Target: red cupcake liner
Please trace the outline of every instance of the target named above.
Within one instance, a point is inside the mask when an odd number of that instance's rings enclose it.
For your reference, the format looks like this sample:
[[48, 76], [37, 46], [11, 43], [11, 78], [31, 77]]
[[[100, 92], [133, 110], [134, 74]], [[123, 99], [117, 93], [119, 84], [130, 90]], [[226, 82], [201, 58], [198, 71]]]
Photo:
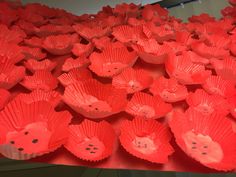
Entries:
[[29, 39], [24, 39], [24, 43], [30, 47], [32, 47], [41, 48], [43, 43], [43, 39], [41, 38], [35, 37], [33, 37]]
[[94, 49], [94, 45], [90, 42], [88, 44], [76, 43], [73, 45], [72, 52], [75, 56], [80, 57], [87, 57], [92, 53]]
[[228, 1], [232, 6], [236, 6], [236, 1], [234, 0], [228, 0]]
[[71, 58], [67, 58], [64, 63], [62, 67], [62, 71], [67, 72], [73, 69], [80, 68], [88, 68], [86, 67], [90, 64], [90, 60], [84, 57], [79, 57], [75, 59]]
[[236, 151], [236, 135], [232, 128], [232, 124], [230, 120], [220, 114], [216, 113], [210, 114], [212, 115], [205, 116], [199, 112], [192, 109], [190, 109], [185, 113], [175, 112], [172, 119], [169, 124], [174, 135], [177, 143], [185, 153], [203, 165], [217, 170], [224, 171], [229, 171], [235, 169]]
[[25, 74], [25, 68], [21, 66], [15, 66], [13, 62], [12, 64], [12, 61], [5, 57], [0, 57], [0, 63], [1, 61], [0, 68], [0, 88], [9, 89], [13, 87], [24, 78]]
[[24, 59], [24, 55], [22, 53], [21, 47], [20, 47], [17, 45], [13, 43], [7, 43], [3, 41], [0, 40], [0, 44], [1, 46], [0, 50], [1, 58], [4, 57], [5, 57], [9, 60], [14, 64], [19, 62]]
[[230, 52], [231, 50], [232, 55], [236, 56], [236, 43], [232, 43], [230, 47]]
[[170, 77], [174, 77], [176, 79], [182, 84], [187, 85], [196, 84], [200, 84], [204, 83], [207, 78], [211, 75], [211, 71], [205, 69], [204, 65], [194, 63], [189, 59], [188, 55], [181, 55], [177, 56], [173, 55], [169, 55], [169, 57], [166, 61], [165, 66], [167, 72]]
[[213, 35], [207, 35], [206, 38], [207, 42], [205, 42], [211, 46], [219, 48], [228, 49], [231, 43], [231, 39], [227, 36], [229, 35], [222, 36], [215, 34], [211, 34]]
[[200, 112], [205, 115], [208, 115], [213, 113], [214, 112], [218, 112], [222, 114], [227, 115], [229, 112], [229, 105], [226, 100], [222, 97], [218, 95], [210, 95], [203, 90], [201, 89], [197, 89], [194, 93], [190, 93], [186, 100], [189, 106]]
[[236, 119], [236, 95], [233, 96], [227, 99], [229, 104], [230, 104], [230, 112], [232, 116]]
[[234, 82], [235, 84], [236, 82], [236, 72], [235, 68], [236, 66], [236, 62], [233, 58], [227, 57], [225, 59], [221, 61], [222, 60], [211, 60], [211, 64], [212, 64], [217, 74], [218, 75], [222, 77], [224, 79], [230, 80]]
[[126, 68], [133, 66], [137, 59], [137, 55], [136, 52], [132, 51], [133, 52], [129, 52], [126, 47], [122, 47], [114, 48], [111, 46], [112, 47], [108, 47], [103, 50], [102, 53], [93, 52], [90, 56], [91, 65], [89, 67], [91, 70], [99, 76], [106, 77], [112, 77], [119, 74]]
[[123, 3], [121, 4], [117, 4], [113, 10], [113, 13], [121, 15], [125, 15], [129, 17], [136, 17], [138, 13], [138, 11], [141, 6], [141, 4], [135, 5], [137, 4], [132, 3], [128, 4], [127, 3]]
[[126, 68], [122, 73], [118, 75], [113, 77], [112, 84], [114, 86], [117, 88], [121, 89], [125, 89], [127, 92], [128, 93], [134, 93], [143, 90], [147, 88], [152, 84], [153, 78], [151, 77], [147, 71], [140, 69]]
[[111, 84], [103, 84], [93, 79], [89, 80], [75, 83], [66, 87], [65, 90], [63, 97], [64, 102], [66, 103], [73, 109], [77, 112], [80, 113], [86, 117], [95, 119], [102, 118], [118, 113], [124, 110], [127, 103], [126, 96], [126, 91], [123, 89], [118, 89], [114, 88]]
[[81, 124], [77, 125], [70, 125], [69, 130], [69, 135], [67, 143], [65, 145], [66, 149], [79, 158], [86, 161], [95, 162], [105, 159], [112, 155], [113, 151], [114, 145], [116, 138], [115, 132], [110, 124], [104, 121], [99, 122], [99, 123], [91, 121], [85, 119]]
[[55, 112], [54, 108], [49, 103], [44, 101], [40, 102], [34, 102], [29, 104], [16, 100], [8, 104], [3, 111], [0, 112], [1, 122], [1, 133], [2, 137], [0, 145], [0, 153], [5, 156], [9, 158], [25, 160], [31, 158], [45, 154], [55, 150], [65, 143], [66, 139], [68, 135], [68, 125], [71, 121], [71, 117], [70, 113], [66, 111], [60, 112]]
[[109, 16], [103, 20], [105, 26], [116, 27], [114, 26], [122, 25], [124, 20], [125, 20], [125, 18], [121, 16], [117, 16], [111, 15]]
[[208, 15], [209, 14], [203, 13], [199, 15], [194, 15], [187, 19], [191, 22], [196, 23], [203, 23], [201, 24], [205, 23], [215, 21], [215, 18]]
[[147, 119], [139, 117], [135, 117], [132, 121], [126, 120], [122, 122], [121, 127], [121, 133], [119, 138], [121, 143], [121, 144], [126, 151], [132, 155], [138, 158], [146, 160], [153, 163], [159, 163], [164, 164], [168, 162], [168, 156], [169, 156], [175, 151], [172, 147], [169, 142], [171, 139], [171, 134], [166, 126], [163, 125], [156, 121], [151, 119]]
[[111, 43], [111, 38], [110, 38], [106, 36], [102, 36], [104, 37], [97, 38], [93, 38], [92, 41], [97, 49], [102, 50], [110, 45], [111, 45], [112, 41]]
[[223, 79], [221, 76], [213, 76], [213, 75], [209, 77], [208, 78], [204, 84], [202, 86], [209, 94], [213, 94], [218, 95], [225, 97], [230, 97], [236, 94], [236, 90], [234, 82], [231, 82], [233, 81]]
[[19, 32], [13, 30], [9, 30], [7, 26], [2, 24], [0, 26], [0, 41], [2, 41], [8, 43], [17, 44], [21, 42], [22, 40], [23, 42], [23, 39]]
[[57, 64], [56, 62], [52, 62], [51, 60], [47, 59], [39, 61], [32, 59], [28, 59], [30, 60], [27, 60], [24, 64], [25, 67], [33, 73], [39, 70], [43, 70], [50, 71], [54, 70]]
[[160, 8], [162, 7], [158, 4], [152, 5], [147, 4], [147, 6], [146, 4], [142, 12], [142, 17], [146, 20], [152, 20], [156, 17], [162, 18], [163, 19], [167, 18], [169, 11], [163, 8]]
[[31, 93], [27, 94], [21, 93], [17, 95], [14, 99], [17, 100], [21, 101], [25, 103], [30, 104], [34, 102], [43, 101], [45, 101], [49, 103], [54, 107], [56, 107], [61, 101], [61, 94], [56, 91], [47, 91], [36, 89], [38, 90], [33, 90]]
[[134, 116], [141, 116], [150, 119], [157, 119], [163, 117], [172, 110], [172, 108], [171, 104], [168, 104], [163, 101], [160, 96], [153, 96], [146, 93], [140, 92], [138, 92], [134, 94], [131, 99], [128, 103], [125, 110], [128, 113]]
[[22, 46], [21, 49], [22, 49], [22, 53], [25, 55], [24, 59], [32, 59], [41, 60], [45, 58], [46, 58], [47, 54], [43, 52], [41, 48], [33, 48], [25, 46]]
[[18, 19], [18, 15], [17, 11], [11, 8], [8, 2], [1, 2], [0, 7], [1, 5], [0, 14], [0, 20], [1, 24], [3, 24], [9, 26]]
[[74, 29], [69, 25], [60, 25], [46, 24], [48, 25], [44, 25], [40, 27], [40, 28], [36, 30], [35, 34], [39, 37], [46, 37], [51, 35], [55, 35], [66, 34], [74, 32]]
[[176, 31], [175, 38], [177, 43], [180, 43], [188, 47], [192, 45], [191, 44], [195, 42], [196, 40], [192, 38], [192, 34], [190, 32], [186, 31]]
[[138, 26], [145, 25], [146, 21], [142, 19], [138, 19], [136, 18], [130, 17], [127, 22], [129, 25], [134, 26]]
[[7, 91], [7, 90], [0, 88], [0, 99], [1, 97], [0, 102], [0, 110], [2, 110], [9, 101], [11, 96], [10, 92]]
[[43, 43], [43, 48], [47, 50], [50, 53], [56, 55], [65, 55], [70, 53], [74, 44], [80, 40], [78, 35], [76, 34], [71, 34], [73, 35], [68, 34], [65, 34], [61, 35], [55, 35], [46, 37], [46, 38]]
[[186, 87], [186, 86], [179, 84], [176, 79], [172, 78], [168, 79], [162, 76], [153, 81], [153, 83], [150, 88], [150, 92], [155, 96], [155, 95], [159, 95], [165, 102], [176, 102], [181, 101], [186, 99], [188, 95], [188, 91]]
[[187, 50], [187, 46], [184, 45], [180, 43], [176, 42], [172, 42], [174, 41], [165, 43], [168, 47], [169, 48], [173, 51], [172, 52], [176, 54], [177, 55], [181, 54], [182, 52]]
[[200, 56], [194, 52], [190, 51], [185, 51], [181, 53], [183, 54], [182, 55], [185, 57], [189, 58], [193, 63], [205, 65], [209, 64], [210, 62], [208, 58], [203, 58], [205, 57]]
[[81, 81], [85, 81], [89, 79], [92, 79], [92, 75], [90, 71], [88, 69], [80, 68], [81, 69], [76, 68], [78, 69], [73, 69], [71, 70], [67, 73], [65, 73], [59, 76], [58, 79], [63, 86], [67, 86], [75, 83]]
[[29, 22], [19, 19], [16, 23], [19, 28], [20, 26], [20, 29], [24, 30], [24, 32], [28, 35], [34, 35], [38, 30], [39, 32], [39, 28], [36, 27], [36, 26]]
[[25, 76], [24, 80], [21, 82], [21, 86], [22, 85], [29, 90], [32, 90], [41, 89], [45, 91], [49, 91], [55, 89], [57, 87], [58, 83], [57, 79], [51, 74], [51, 72], [44, 70], [38, 70], [31, 76]]

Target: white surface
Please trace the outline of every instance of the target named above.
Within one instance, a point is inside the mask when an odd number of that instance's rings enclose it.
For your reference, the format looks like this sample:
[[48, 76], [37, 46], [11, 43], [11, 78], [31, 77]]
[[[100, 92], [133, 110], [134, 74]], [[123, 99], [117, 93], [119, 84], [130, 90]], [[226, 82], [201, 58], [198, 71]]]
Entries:
[[162, 0], [23, 0], [21, 1], [25, 4], [27, 3], [31, 3], [35, 2], [45, 4], [51, 7], [53, 7], [62, 8], [75, 14], [80, 15], [86, 13], [92, 14], [97, 12], [98, 11], [104, 6], [109, 5], [114, 7], [116, 4], [123, 3], [131, 3], [140, 4], [140, 3], [144, 4], [148, 4], [160, 1]]

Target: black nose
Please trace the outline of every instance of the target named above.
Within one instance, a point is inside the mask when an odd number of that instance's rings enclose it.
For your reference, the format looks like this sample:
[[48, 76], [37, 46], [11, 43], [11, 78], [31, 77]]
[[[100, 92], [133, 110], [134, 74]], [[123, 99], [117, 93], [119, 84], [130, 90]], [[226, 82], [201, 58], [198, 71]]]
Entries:
[[21, 148], [18, 148], [18, 151], [23, 151], [25, 149]]

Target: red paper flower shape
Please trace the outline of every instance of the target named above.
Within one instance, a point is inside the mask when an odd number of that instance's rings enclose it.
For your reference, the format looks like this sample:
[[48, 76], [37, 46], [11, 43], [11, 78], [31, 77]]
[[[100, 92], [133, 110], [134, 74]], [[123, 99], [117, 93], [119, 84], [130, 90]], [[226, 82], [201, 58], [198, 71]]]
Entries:
[[144, 33], [143, 34], [143, 30], [142, 26], [138, 26], [134, 27], [127, 25], [123, 25], [115, 27], [113, 29], [112, 35], [119, 41], [123, 43], [134, 42], [139, 41], [139, 40], [144, 38], [146, 37]]
[[195, 23], [199, 23], [203, 24], [209, 22], [215, 21], [215, 18], [208, 15], [209, 14], [203, 13], [199, 15], [193, 15], [192, 17], [188, 18], [189, 21]]
[[0, 13], [0, 23], [8, 26], [11, 26], [13, 22], [15, 22], [18, 18], [18, 11], [11, 8], [9, 3], [7, 2], [2, 2], [1, 0], [0, 5], [1, 6]]
[[169, 122], [171, 129], [175, 136], [176, 141], [183, 151], [191, 157], [202, 164], [210, 168], [223, 171], [229, 171], [235, 169], [236, 159], [236, 135], [232, 128], [232, 124], [230, 120], [220, 114], [214, 113], [208, 116], [205, 116], [198, 112], [190, 108], [186, 113], [174, 112], [173, 119]]
[[83, 160], [95, 162], [95, 161], [99, 161], [109, 157], [112, 154], [116, 137], [115, 132], [110, 124], [104, 121], [98, 122], [100, 123], [94, 122], [86, 119], [79, 125], [70, 125], [69, 130], [69, 137], [67, 142], [65, 145], [68, 151], [69, 151], [77, 157]]
[[133, 48], [138, 54], [141, 59], [148, 63], [155, 64], [162, 64], [166, 62], [164, 61], [168, 58], [168, 54], [171, 50], [171, 48], [165, 43], [162, 45], [158, 44], [156, 40], [154, 39], [151, 39], [147, 40], [143, 40], [138, 42], [138, 45], [132, 45]]
[[165, 64], [168, 75], [175, 78], [182, 84], [188, 85], [195, 84], [199, 84], [204, 83], [207, 78], [211, 75], [211, 71], [205, 70], [205, 69], [204, 65], [194, 63], [190, 60], [188, 55], [184, 54], [185, 55], [176, 56], [170, 55], [168, 59]]
[[207, 42], [205, 42], [211, 46], [219, 48], [228, 49], [231, 43], [231, 39], [227, 36], [222, 36], [218, 34], [215, 34], [211, 35], [207, 35], [206, 38]]
[[152, 83], [153, 79], [149, 74], [148, 72], [142, 69], [140, 69], [126, 68], [122, 73], [118, 75], [113, 77], [112, 84], [114, 86], [117, 88], [121, 89], [125, 89], [127, 92], [128, 93], [134, 93], [145, 89], [149, 87]]
[[47, 23], [47, 20], [43, 17], [40, 15], [34, 12], [30, 11], [26, 9], [19, 9], [19, 13], [20, 19], [27, 21], [35, 25], [36, 26], [41, 26]]
[[93, 38], [92, 41], [97, 49], [102, 50], [110, 45], [112, 45], [112, 43], [111, 38], [110, 38], [106, 36], [102, 36], [104, 37], [97, 38]]
[[0, 88], [9, 89], [13, 87], [24, 78], [25, 74], [25, 68], [21, 66], [15, 66], [13, 62], [5, 57], [1, 57], [0, 55]]
[[82, 68], [76, 68], [78, 69], [73, 69], [71, 70], [67, 73], [65, 73], [59, 76], [58, 79], [63, 86], [67, 86], [71, 84], [73, 84], [80, 81], [85, 81], [89, 79], [92, 79], [92, 75], [90, 71], [88, 69]]
[[132, 51], [133, 52], [129, 52], [126, 47], [122, 46], [124, 47], [113, 48], [112, 46], [105, 48], [101, 53], [93, 52], [90, 56], [91, 65], [89, 67], [91, 70], [99, 76], [106, 77], [112, 77], [118, 74], [119, 74], [126, 68], [133, 66], [137, 59], [137, 56], [136, 52]]
[[172, 41], [173, 42], [167, 42], [165, 43], [168, 47], [169, 48], [173, 51], [172, 52], [176, 54], [177, 55], [179, 55], [183, 53], [181, 52], [188, 50], [188, 47], [180, 43]]
[[162, 100], [160, 96], [153, 96], [146, 93], [140, 92], [138, 92], [134, 94], [131, 99], [128, 103], [125, 110], [128, 113], [134, 116], [141, 116], [150, 119], [157, 119], [163, 117], [168, 113], [170, 112], [172, 108], [171, 104], [168, 104], [163, 101]]
[[46, 38], [43, 43], [43, 47], [50, 53], [56, 55], [64, 55], [70, 53], [74, 44], [79, 41], [79, 38], [77, 34], [68, 35], [68, 34], [66, 35], [58, 35], [50, 36], [46, 37]]
[[95, 118], [103, 118], [120, 112], [124, 110], [125, 107], [127, 102], [126, 97], [126, 91], [122, 89], [118, 89], [114, 88], [111, 84], [107, 84], [107, 85], [100, 83], [96, 80], [90, 79], [90, 80], [82, 82], [78, 82], [73, 84], [66, 87], [65, 90], [63, 98], [66, 103], [77, 112], [80, 113], [86, 117], [97, 119]]
[[41, 48], [43, 43], [44, 39], [36, 37], [33, 37], [29, 39], [24, 39], [24, 43], [30, 47], [32, 47]]
[[182, 43], [180, 44], [184, 45], [188, 47], [192, 45], [191, 44], [195, 42], [197, 40], [193, 38], [192, 39], [192, 34], [190, 32], [186, 31], [176, 31], [175, 34], [176, 42], [178, 43]]
[[222, 114], [227, 115], [229, 112], [229, 105], [225, 99], [218, 95], [210, 95], [203, 90], [201, 89], [199, 89], [194, 92], [195, 93], [190, 93], [186, 100], [189, 106], [200, 112], [205, 115], [209, 115], [213, 113], [214, 112], [218, 112]]
[[20, 48], [17, 44], [2, 42], [4, 41], [0, 41], [0, 53], [1, 57], [6, 58], [6, 59], [11, 61], [11, 63], [15, 63], [14, 64], [19, 62], [24, 59], [24, 54], [23, 56], [22, 51], [21, 46]]
[[121, 125], [121, 133], [119, 138], [121, 143], [121, 144], [127, 152], [136, 157], [142, 159], [149, 161], [153, 163], [159, 163], [164, 164], [168, 162], [168, 156], [169, 156], [175, 151], [172, 147], [169, 142], [171, 139], [171, 133], [170, 133], [168, 128], [156, 121], [151, 119], [147, 119], [139, 117], [138, 117], [136, 118], [135, 118], [131, 121], [127, 120], [123, 121]]
[[185, 57], [188, 58], [194, 63], [199, 64], [206, 65], [210, 63], [209, 59], [203, 57], [199, 55], [194, 52], [190, 51], [185, 51], [181, 54]]
[[24, 32], [28, 35], [33, 35], [37, 33], [38, 31], [39, 33], [39, 28], [36, 27], [36, 26], [29, 22], [27, 22], [23, 20], [18, 20], [16, 23], [18, 27], [19, 25], [20, 29], [24, 30]]
[[69, 25], [59, 25], [47, 24], [42, 26], [36, 31], [36, 35], [40, 37], [46, 37], [52, 35], [58, 35], [62, 34], [73, 33], [74, 31], [74, 29]]
[[101, 37], [109, 34], [111, 31], [110, 27], [104, 27], [98, 25], [98, 23], [96, 27], [95, 25], [93, 26], [89, 26], [88, 24], [88, 26], [81, 24], [77, 24], [73, 26], [74, 30], [81, 36], [86, 39], [89, 40], [96, 37]]
[[40, 102], [34, 102], [30, 104], [27, 104], [23, 102], [13, 101], [7, 105], [4, 110], [0, 112], [0, 123], [1, 129], [0, 129], [2, 140], [0, 143], [0, 150], [1, 154], [8, 158], [20, 160], [24, 160], [36, 157], [55, 150], [65, 143], [66, 139], [68, 135], [68, 125], [70, 122], [72, 117], [69, 112], [65, 111], [61, 112], [55, 112], [54, 108], [49, 103], [44, 101]]
[[77, 59], [70, 58], [66, 59], [62, 67], [62, 71], [68, 72], [69, 71], [72, 69], [79, 68], [85, 68], [90, 64], [90, 60], [84, 57], [79, 58], [81, 57], [77, 58]]
[[24, 63], [25, 67], [33, 73], [36, 71], [41, 70], [51, 71], [55, 68], [57, 64], [56, 62], [52, 62], [51, 60], [47, 59], [41, 61], [33, 60], [35, 59], [30, 59], [28, 60]]
[[61, 101], [61, 97], [60, 93], [59, 93], [55, 91], [47, 91], [36, 89], [38, 90], [33, 90], [31, 93], [27, 94], [21, 93], [17, 95], [14, 99], [14, 100], [18, 100], [25, 103], [30, 104], [34, 102], [43, 101], [45, 101], [49, 103], [54, 107], [56, 107]]
[[232, 43], [230, 46], [230, 50], [232, 54], [232, 55], [236, 56], [236, 43]]
[[150, 91], [155, 97], [155, 95], [159, 95], [165, 102], [177, 102], [183, 100], [185, 100], [188, 95], [188, 91], [186, 87], [187, 86], [181, 85], [179, 84], [176, 79], [172, 78], [168, 79], [162, 76], [155, 80], [154, 81], [150, 89]]
[[236, 0], [228, 0], [229, 2], [232, 6], [236, 6]]
[[94, 46], [90, 41], [88, 44], [76, 43], [73, 45], [72, 52], [75, 56], [80, 57], [87, 57], [93, 52]]
[[129, 17], [136, 17], [138, 13], [139, 9], [141, 6], [142, 5], [137, 5], [133, 3], [127, 4], [128, 3], [124, 3], [120, 4], [117, 4], [113, 10], [113, 13], [120, 15], [123, 15]]
[[234, 82], [231, 82], [233, 81], [223, 79], [221, 76], [210, 76], [202, 86], [209, 94], [213, 94], [218, 95], [225, 97], [230, 97], [236, 94], [236, 90]]
[[46, 58], [47, 54], [43, 52], [41, 48], [33, 48], [25, 46], [23, 46], [21, 47], [22, 51], [22, 52], [25, 56], [25, 58], [26, 60], [31, 58], [32, 59], [40, 60]]
[[7, 26], [6, 25], [2, 25], [1, 23], [0, 28], [0, 41], [8, 43], [11, 43], [16, 44], [20, 43], [23, 39], [21, 35], [21, 34], [16, 31], [12, 30], [9, 30]]
[[51, 72], [44, 70], [39, 70], [35, 72], [33, 76], [25, 76], [24, 80], [21, 83], [23, 86], [29, 90], [33, 90], [40, 89], [47, 91], [48, 91], [52, 90], [56, 88], [58, 83], [57, 79], [51, 74]]
[[147, 22], [143, 19], [139, 19], [131, 17], [129, 18], [127, 23], [132, 26], [139, 26], [147, 24], [145, 23]]
[[233, 81], [235, 84], [236, 82], [236, 69], [235, 71], [236, 66], [236, 62], [233, 58], [227, 57], [223, 60], [211, 60], [211, 62], [217, 74], [218, 75], [222, 77], [223, 79], [227, 79]]
[[1, 97], [0, 102], [0, 110], [2, 110], [9, 101], [11, 96], [10, 92], [7, 91], [7, 90], [0, 88], [0, 99]]
[[229, 51], [222, 48], [212, 47], [208, 46], [204, 43], [199, 42], [197, 43], [193, 43], [191, 46], [192, 50], [197, 53], [197, 54], [201, 56], [209, 59], [212, 58], [217, 58], [222, 59], [227, 56], [229, 55]]

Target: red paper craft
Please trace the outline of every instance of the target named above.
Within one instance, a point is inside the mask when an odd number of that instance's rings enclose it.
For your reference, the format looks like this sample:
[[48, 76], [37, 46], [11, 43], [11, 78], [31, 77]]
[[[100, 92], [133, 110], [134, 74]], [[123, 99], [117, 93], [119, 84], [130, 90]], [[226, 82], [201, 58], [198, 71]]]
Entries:
[[123, 89], [118, 89], [114, 88], [111, 84], [103, 84], [93, 79], [92, 79], [82, 82], [78, 82], [68, 86], [65, 89], [63, 100], [73, 109], [77, 112], [80, 113], [86, 117], [93, 118], [93, 119], [104, 118], [111, 115], [118, 113], [124, 110], [127, 103], [126, 98], [126, 91]]
[[13, 101], [6, 106], [4, 110], [0, 112], [1, 139], [0, 144], [0, 153], [8, 158], [20, 160], [24, 160], [36, 157], [55, 150], [65, 143], [66, 139], [68, 135], [68, 125], [71, 121], [71, 117], [70, 113], [66, 111], [60, 112], [55, 112], [54, 108], [47, 102], [35, 102], [28, 104], [18, 101]]
[[90, 161], [94, 162], [102, 160], [111, 156], [113, 151], [114, 145], [116, 138], [115, 132], [110, 124], [104, 121], [97, 123], [86, 119], [79, 125], [70, 125], [69, 130], [69, 137], [67, 142], [65, 145], [68, 151], [69, 151], [77, 157], [81, 159], [86, 161]]
[[45, 58], [46, 58], [47, 54], [43, 52], [41, 48], [33, 48], [25, 46], [23, 46], [22, 47], [21, 46], [22, 52], [25, 56], [24, 60], [25, 59], [32, 59], [41, 60]]
[[74, 29], [69, 25], [59, 25], [47, 24], [42, 26], [37, 30], [35, 34], [40, 37], [46, 37], [51, 35], [55, 35], [66, 34], [74, 32]]
[[168, 79], [162, 76], [155, 80], [154, 81], [150, 89], [150, 91], [155, 97], [155, 95], [159, 95], [164, 101], [169, 102], [176, 102], [180, 101], [185, 100], [188, 95], [188, 91], [186, 87], [187, 86], [181, 85], [179, 84], [176, 79], [172, 78]]
[[0, 102], [0, 110], [2, 110], [9, 101], [11, 96], [10, 92], [4, 89], [0, 88], [0, 99], [1, 97]]
[[[171, 129], [174, 134], [177, 143], [185, 153], [197, 161], [206, 166], [218, 170], [225, 171], [229, 171], [235, 169], [236, 163], [236, 135], [232, 128], [232, 124], [230, 120], [220, 114], [214, 113], [208, 116], [205, 116], [198, 112], [190, 108], [186, 113], [174, 112], [173, 118], [170, 122]], [[228, 145], [230, 141], [230, 146]]]
[[231, 107], [230, 111], [234, 118], [236, 119], [236, 95], [233, 96], [229, 98], [228, 97], [228, 101]]
[[209, 22], [215, 21], [215, 18], [208, 15], [209, 14], [203, 13], [197, 16], [195, 15], [191, 16], [193, 17], [188, 18], [189, 21], [195, 23], [202, 23], [203, 24]]
[[123, 121], [121, 125], [121, 133], [119, 138], [121, 143], [121, 144], [127, 152], [136, 157], [142, 159], [146, 160], [153, 163], [159, 163], [164, 164], [168, 162], [168, 156], [169, 156], [175, 151], [172, 147], [169, 142], [171, 139], [171, 134], [168, 129], [168, 128], [156, 121], [151, 119], [147, 119], [139, 117], [135, 117], [132, 121], [126, 120]]
[[85, 68], [90, 64], [90, 60], [84, 57], [79, 58], [81, 57], [75, 59], [71, 58], [66, 59], [62, 67], [62, 71], [68, 72], [69, 71], [72, 69], [81, 68]]
[[57, 64], [56, 62], [52, 62], [51, 60], [47, 59], [39, 61], [32, 59], [27, 60], [24, 64], [25, 66], [25, 67], [33, 73], [39, 70], [42, 70], [51, 71], [55, 68]]
[[73, 45], [72, 52], [75, 56], [80, 57], [87, 57], [93, 52], [94, 46], [90, 41], [88, 44], [76, 43]]
[[160, 96], [153, 96], [146, 93], [140, 92], [138, 92], [134, 94], [131, 99], [128, 103], [125, 110], [128, 113], [134, 116], [141, 116], [150, 119], [157, 119], [163, 117], [172, 110], [172, 108], [171, 104], [168, 104], [163, 101]]
[[41, 38], [35, 37], [33, 37], [29, 39], [24, 39], [24, 43], [30, 47], [41, 48], [43, 43], [43, 39]]

